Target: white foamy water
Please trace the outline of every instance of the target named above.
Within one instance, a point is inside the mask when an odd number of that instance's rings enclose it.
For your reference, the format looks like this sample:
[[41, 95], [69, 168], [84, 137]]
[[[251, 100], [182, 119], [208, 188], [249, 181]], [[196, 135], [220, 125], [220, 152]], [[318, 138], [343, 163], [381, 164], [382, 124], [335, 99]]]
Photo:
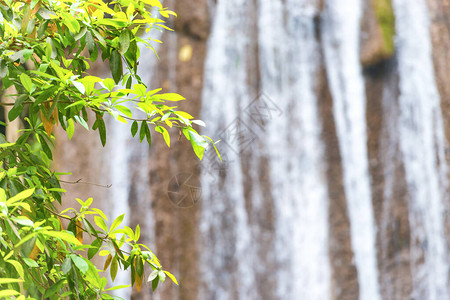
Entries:
[[[202, 177], [202, 210], [200, 223], [204, 246], [202, 253], [201, 264], [204, 284], [201, 288], [200, 294], [202, 299], [255, 299], [252, 274], [251, 270], [254, 265], [252, 250], [250, 246], [250, 233], [244, 200], [243, 179], [240, 158], [233, 151], [240, 151], [239, 146], [234, 148], [224, 147], [222, 153], [224, 157], [228, 156], [232, 161], [226, 170], [226, 177], [222, 179], [219, 175], [213, 179], [206, 175]], [[246, 50], [248, 43], [249, 34], [247, 24], [248, 18], [246, 14], [249, 10], [250, 2], [243, 0], [217, 1], [214, 22], [208, 45], [208, 50], [205, 68], [203, 98], [204, 103], [201, 117], [208, 124], [207, 133], [214, 137], [229, 125], [233, 126], [239, 116], [239, 112], [249, 101], [249, 94], [247, 85], [246, 62], [248, 58]], [[216, 180], [221, 182], [216, 184]]]
[[328, 77], [333, 100], [334, 115], [342, 160], [344, 176], [344, 184], [351, 229], [351, 241], [358, 277], [360, 296], [360, 300], [377, 300], [381, 297], [379, 292], [376, 245], [376, 230], [371, 199], [370, 179], [368, 168], [368, 157], [366, 143], [365, 96], [363, 79], [359, 62], [359, 28], [361, 13], [361, 2], [357, 0], [348, 1], [344, 4], [339, 0], [327, 1], [324, 16], [323, 44]]
[[269, 157], [271, 190], [275, 208], [277, 221], [275, 227], [278, 268], [275, 272], [278, 280], [277, 293], [278, 299], [327, 299], [330, 295], [330, 269], [328, 253], [328, 199], [324, 168], [323, 146], [320, 138], [321, 126], [318, 116], [318, 104], [313, 89], [319, 63], [318, 46], [314, 31], [314, 15], [317, 11], [310, 1], [286, 1], [283, 8], [283, 1], [270, 1], [260, 0], [259, 32], [261, 88], [280, 108], [282, 115], [274, 118], [267, 126], [266, 144]]
[[[372, 202], [371, 180], [368, 165], [365, 92], [359, 57], [361, 1], [328, 0], [323, 12], [318, 11], [317, 5], [307, 0], [218, 0], [211, 4], [212, 26], [207, 48], [204, 76], [202, 119], [208, 124], [204, 133], [216, 140], [223, 139], [218, 145], [226, 163], [220, 172], [211, 161], [212, 154], [206, 153], [201, 177], [202, 197], [199, 220], [201, 243], [199, 299], [238, 300], [276, 299], [297, 300], [334, 299], [330, 292], [345, 288], [332, 282], [329, 250], [329, 201], [324, 152], [338, 150], [325, 148], [320, 136], [323, 132], [315, 86], [321, 62], [320, 53], [322, 47], [332, 103], [343, 173], [343, 181], [350, 225], [349, 235], [357, 273], [360, 300], [381, 300], [379, 281], [386, 283], [391, 274], [380, 273], [377, 266], [376, 228]], [[411, 230], [411, 272], [413, 280], [412, 299], [450, 300], [447, 284], [449, 259], [444, 228], [444, 214], [447, 201], [447, 168], [444, 157], [445, 142], [442, 118], [432, 64], [428, 17], [424, 1], [394, 0], [397, 28], [397, 56], [400, 96], [397, 104], [396, 81], [384, 87], [383, 104], [383, 126], [380, 157], [384, 162], [384, 205], [380, 214], [381, 236], [388, 238], [393, 207], [397, 205], [395, 195], [398, 166], [389, 164], [398, 157], [397, 149], [399, 145], [404, 165], [409, 194], [408, 207]], [[114, 143], [114, 163], [111, 168], [113, 215], [133, 212], [128, 202], [131, 189], [138, 187], [135, 194], [146, 200], [149, 217], [153, 214], [150, 207], [148, 180], [145, 170], [135, 171], [136, 166], [147, 165], [148, 149], [146, 145], [129, 145], [129, 127], [119, 125], [111, 130], [110, 143]], [[157, 63], [152, 52], [142, 52], [140, 70], [143, 79], [149, 83]], [[168, 42], [169, 78], [175, 83], [176, 49], [177, 39], [173, 34]], [[249, 112], [252, 107], [260, 108], [264, 122], [259, 124]], [[387, 253], [390, 248], [389, 239], [379, 241], [379, 247]], [[383, 284], [399, 294], [403, 287]], [[320, 28], [315, 28], [314, 18], [320, 13]], [[149, 221], [147, 229], [153, 239], [153, 226]], [[139, 185], [130, 181], [133, 174], [138, 178]], [[396, 298], [390, 291], [383, 290], [383, 294]], [[126, 300], [131, 296], [128, 290], [122, 294]], [[317, 40], [316, 31], [320, 31], [323, 40]], [[262, 90], [259, 100], [253, 101]], [[406, 259], [395, 256], [396, 261]]]
[[415, 1], [393, 0], [396, 16], [399, 80], [400, 93], [399, 102], [400, 109], [399, 124], [400, 145], [406, 172], [406, 178], [410, 195], [411, 253], [414, 296], [418, 299], [450, 299], [448, 287], [448, 266], [449, 260], [444, 229], [444, 205], [449, 201], [446, 195], [447, 179], [447, 167], [444, 155], [444, 150], [447, 145], [445, 140], [440, 102], [434, 76], [429, 29], [428, 11], [425, 2], [420, 0]]
[[[211, 180], [211, 174], [202, 173], [203, 203], [201, 225], [205, 246], [203, 253], [204, 283], [201, 299], [260, 299], [269, 295], [258, 295], [255, 278], [266, 262], [258, 260], [258, 250], [274, 251], [275, 269], [265, 269], [265, 273], [270, 275], [276, 283], [275, 297], [282, 299], [298, 299], [299, 295], [308, 299], [324, 299], [329, 297], [328, 218], [327, 191], [323, 171], [323, 149], [319, 138], [321, 129], [313, 87], [313, 80], [318, 63], [313, 17], [314, 8], [304, 4], [300, 6], [293, 2], [288, 2], [288, 14], [284, 16], [282, 3], [278, 1], [259, 1], [259, 12], [258, 19], [261, 84], [264, 95], [259, 100], [276, 105], [261, 113], [269, 115], [263, 128], [243, 110], [250, 104], [263, 106], [262, 102], [251, 102], [250, 94], [255, 94], [255, 87], [248, 86], [248, 69], [251, 27], [248, 23], [250, 4], [243, 1], [218, 1], [215, 10], [214, 22], [209, 42], [203, 97], [205, 104], [201, 116], [209, 126], [208, 133], [214, 134], [241, 120], [253, 133], [243, 132], [246, 138], [255, 137], [251, 147], [250, 170], [242, 170], [240, 158], [228, 147], [224, 147], [222, 154], [231, 158], [224, 179]], [[274, 245], [258, 245], [258, 234], [265, 231], [250, 222], [253, 211], [246, 210], [244, 199], [244, 172], [248, 171], [251, 179], [252, 193], [248, 200], [255, 211], [262, 208], [262, 187], [258, 177], [259, 164], [263, 158], [269, 158], [271, 195], [275, 216]]]

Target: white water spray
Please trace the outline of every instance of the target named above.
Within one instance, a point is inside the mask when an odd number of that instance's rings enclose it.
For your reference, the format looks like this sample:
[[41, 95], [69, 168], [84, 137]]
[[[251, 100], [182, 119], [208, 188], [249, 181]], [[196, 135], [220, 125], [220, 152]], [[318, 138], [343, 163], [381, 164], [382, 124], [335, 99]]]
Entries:
[[376, 245], [376, 230], [373, 213], [368, 165], [368, 156], [366, 144], [365, 101], [364, 85], [359, 62], [359, 27], [361, 12], [361, 0], [350, 0], [344, 4], [337, 0], [332, 0], [327, 2], [324, 18], [323, 45], [330, 87], [333, 98], [333, 108], [342, 159], [344, 176], [344, 184], [351, 229], [351, 241], [358, 273], [360, 300], [377, 300], [381, 298], [379, 290]]
[[328, 199], [326, 182], [324, 171], [323, 145], [320, 138], [321, 126], [318, 115], [318, 105], [314, 90], [314, 82], [320, 62], [319, 52], [314, 30], [314, 17], [317, 12], [316, 8], [308, 1], [286, 1], [283, 8], [283, 1], [272, 1], [260, 0], [259, 39], [262, 89], [280, 108], [283, 115], [272, 120], [267, 126], [267, 147], [269, 152], [272, 195], [276, 211], [276, 250], [279, 267], [276, 271], [278, 280], [277, 299], [328, 299], [330, 295], [330, 269], [328, 251]]
[[394, 0], [394, 6], [396, 17], [397, 39], [400, 92], [399, 103], [400, 109], [399, 124], [400, 146], [403, 156], [410, 198], [410, 208], [412, 272], [415, 298], [433, 300], [450, 299], [450, 294], [448, 288], [448, 267], [449, 259], [444, 228], [444, 203], [449, 200], [446, 195], [447, 181], [447, 166], [444, 154], [446, 144], [440, 102], [433, 71], [429, 23], [425, 1], [418, 0], [414, 1]]

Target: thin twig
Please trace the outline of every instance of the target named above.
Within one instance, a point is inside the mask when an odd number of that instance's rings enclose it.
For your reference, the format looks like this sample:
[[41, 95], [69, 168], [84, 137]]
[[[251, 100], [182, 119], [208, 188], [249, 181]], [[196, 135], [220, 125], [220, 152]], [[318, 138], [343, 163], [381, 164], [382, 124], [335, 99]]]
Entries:
[[108, 189], [112, 187], [112, 184], [104, 185], [99, 184], [95, 183], [82, 181], [82, 178], [79, 179], [75, 181], [69, 181], [59, 180], [60, 182], [68, 184], [86, 184], [100, 187], [107, 188], [109, 188]]

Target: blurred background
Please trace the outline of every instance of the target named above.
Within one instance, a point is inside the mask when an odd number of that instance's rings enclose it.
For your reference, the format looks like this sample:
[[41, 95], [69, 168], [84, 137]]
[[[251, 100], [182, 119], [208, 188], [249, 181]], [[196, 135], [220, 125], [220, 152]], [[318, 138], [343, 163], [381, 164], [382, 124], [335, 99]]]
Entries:
[[[142, 51], [139, 72], [150, 88], [179, 93], [188, 98], [179, 106], [208, 124], [201, 131], [216, 140], [224, 162], [219, 161], [212, 148], [200, 163], [187, 140], [178, 140], [178, 132], [173, 131], [171, 149], [167, 148], [160, 134], [152, 132], [152, 149], [130, 137], [128, 126], [110, 120], [107, 145], [103, 150], [97, 133], [78, 128], [72, 142], [59, 132], [55, 166], [58, 171], [71, 171], [73, 175], [62, 178], [112, 186], [108, 188], [87, 184], [65, 185], [67, 199], [94, 197], [96, 206], [106, 210], [111, 218], [126, 212], [126, 222], [133, 227], [140, 223], [143, 242], [151, 246], [165, 267], [179, 279], [180, 286], [165, 282], [154, 294], [148, 285], [139, 292], [127, 290], [120, 293], [125, 299], [215, 299], [396, 300], [450, 300], [450, 216], [449, 212], [450, 68], [450, 5], [446, 0], [169, 0], [163, 4], [179, 14], [172, 23], [175, 33], [149, 33], [165, 42], [158, 49], [159, 61], [150, 50]], [[106, 72], [106, 65], [96, 65], [98, 74]]]

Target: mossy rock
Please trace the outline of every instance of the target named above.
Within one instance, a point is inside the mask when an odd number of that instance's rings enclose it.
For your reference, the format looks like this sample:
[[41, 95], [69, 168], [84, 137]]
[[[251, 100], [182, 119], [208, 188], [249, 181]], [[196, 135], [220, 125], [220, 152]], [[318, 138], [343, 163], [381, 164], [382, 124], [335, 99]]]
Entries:
[[361, 62], [364, 67], [373, 66], [391, 58], [395, 52], [395, 46], [394, 42], [395, 36], [395, 17], [392, 5], [391, 0], [371, 0], [369, 9], [364, 17], [369, 19], [363, 20], [364, 24], [366, 24], [366, 32], [367, 36], [363, 43], [364, 46], [361, 50]]
[[395, 36], [395, 17], [393, 9], [391, 0], [372, 0], [372, 4], [374, 9], [377, 20], [381, 30], [383, 40], [382, 55], [385, 57], [390, 57], [394, 54], [395, 50], [394, 40]]

